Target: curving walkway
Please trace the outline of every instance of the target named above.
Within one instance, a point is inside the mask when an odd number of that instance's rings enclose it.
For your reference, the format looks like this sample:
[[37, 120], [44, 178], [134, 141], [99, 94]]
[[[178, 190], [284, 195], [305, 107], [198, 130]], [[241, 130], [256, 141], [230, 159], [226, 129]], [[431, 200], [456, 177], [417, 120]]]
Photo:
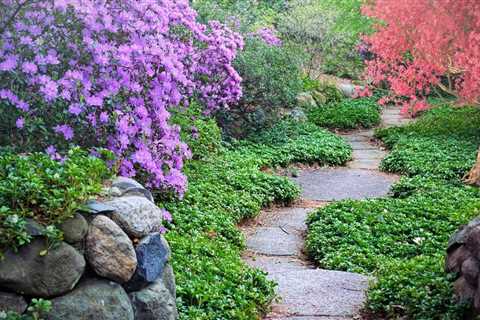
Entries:
[[[295, 206], [286, 208], [277, 208], [266, 210], [255, 220], [243, 227], [247, 242], [247, 250], [244, 255], [245, 261], [250, 265], [262, 269], [268, 273], [269, 278], [278, 283], [277, 292], [279, 299], [273, 306], [272, 311], [265, 319], [273, 320], [340, 320], [356, 318], [365, 300], [365, 292], [368, 286], [369, 278], [359, 274], [319, 269], [309, 263], [303, 253], [304, 238], [307, 228], [305, 221], [309, 212], [330, 202], [345, 199], [362, 199], [385, 196], [398, 177], [381, 173], [378, 168], [381, 161], [386, 154], [373, 140], [373, 130], [357, 130], [342, 136], [353, 146], [353, 159], [346, 167], [313, 169], [302, 170], [295, 180], [303, 189], [302, 198]], [[385, 108], [382, 113], [382, 126], [402, 125], [408, 120], [400, 115], [398, 108]]]

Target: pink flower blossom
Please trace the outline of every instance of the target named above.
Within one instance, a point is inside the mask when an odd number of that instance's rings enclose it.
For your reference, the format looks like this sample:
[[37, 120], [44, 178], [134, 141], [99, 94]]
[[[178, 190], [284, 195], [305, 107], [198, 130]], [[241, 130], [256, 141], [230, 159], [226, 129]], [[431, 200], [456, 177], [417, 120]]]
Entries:
[[22, 71], [28, 74], [33, 74], [37, 73], [38, 69], [36, 65], [32, 62], [27, 62], [29, 61], [22, 63]]
[[64, 136], [65, 140], [70, 140], [72, 139], [74, 135], [73, 130], [69, 125], [65, 125], [65, 124], [63, 125], [56, 125], [58, 126], [54, 127], [54, 131], [59, 134], [61, 134]]
[[17, 57], [14, 55], [9, 55], [5, 57], [5, 60], [0, 63], [0, 71], [11, 71], [16, 68], [17, 64]]
[[23, 128], [25, 123], [25, 119], [22, 117], [21, 117], [17, 119], [16, 122], [16, 127], [20, 129], [22, 129]]

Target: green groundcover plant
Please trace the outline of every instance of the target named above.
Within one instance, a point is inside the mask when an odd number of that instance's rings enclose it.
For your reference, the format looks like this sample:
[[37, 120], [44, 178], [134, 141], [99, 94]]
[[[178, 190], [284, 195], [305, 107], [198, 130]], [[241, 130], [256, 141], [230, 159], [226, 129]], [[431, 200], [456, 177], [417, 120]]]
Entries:
[[454, 299], [451, 279], [443, 270], [445, 252], [448, 240], [458, 227], [480, 214], [480, 193], [478, 188], [466, 186], [460, 180], [474, 162], [479, 138], [480, 110], [473, 108], [456, 109], [446, 106], [442, 106], [428, 112], [412, 124], [399, 128], [380, 129], [376, 134], [393, 150], [382, 163], [383, 170], [407, 175], [392, 187], [390, 198], [356, 201], [348, 200], [339, 202], [318, 210], [311, 215], [308, 220], [309, 230], [306, 243], [308, 254], [322, 267], [364, 273], [375, 277], [368, 291], [368, 300], [365, 311], [372, 318], [441, 319], [463, 319], [467, 312], [466, 308]]
[[360, 99], [351, 99], [345, 100], [335, 103], [331, 103], [324, 106], [320, 106], [310, 111], [308, 115], [309, 120], [319, 126], [334, 129], [346, 129], [367, 128], [371, 128], [379, 124], [381, 120], [379, 106], [374, 98], [362, 98]]
[[[81, 208], [83, 203], [91, 197], [98, 194], [101, 190], [103, 181], [111, 176], [111, 171], [102, 159], [91, 156], [77, 147], [68, 152], [67, 157], [61, 161], [52, 160], [47, 154], [37, 153], [26, 155], [20, 155], [4, 152], [0, 154], [0, 252], [9, 249], [16, 249], [30, 241], [30, 237], [26, 231], [27, 217], [47, 226], [45, 236], [62, 237], [54, 227], [72, 216], [76, 211]], [[111, 153], [103, 153], [109, 158]]]

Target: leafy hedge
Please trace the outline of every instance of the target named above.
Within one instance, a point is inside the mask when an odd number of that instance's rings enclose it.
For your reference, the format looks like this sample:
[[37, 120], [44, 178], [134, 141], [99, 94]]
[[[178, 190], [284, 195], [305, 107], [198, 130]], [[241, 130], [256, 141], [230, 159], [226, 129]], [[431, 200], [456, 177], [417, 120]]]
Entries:
[[392, 187], [392, 198], [357, 201], [342, 201], [318, 210], [308, 218], [309, 229], [306, 246], [311, 257], [323, 267], [373, 274], [377, 279], [368, 290], [368, 302], [365, 310], [373, 318], [440, 319], [462, 319], [466, 314], [465, 307], [457, 304], [453, 297], [451, 278], [443, 272], [443, 261], [448, 240], [458, 227], [480, 214], [480, 189], [463, 185], [460, 179], [474, 162], [476, 147], [480, 140], [480, 111], [472, 108], [459, 109], [443, 106], [428, 112], [414, 123], [404, 127], [378, 130], [377, 135], [393, 150], [382, 163], [382, 168], [389, 171], [408, 175]]
[[[189, 188], [182, 201], [172, 201], [166, 204], [167, 209], [173, 214], [174, 222], [166, 236], [174, 250], [172, 262], [177, 276], [178, 306], [182, 319], [254, 319], [267, 308], [274, 295], [273, 283], [267, 281], [264, 273], [247, 267], [241, 260], [240, 256], [244, 241], [235, 225], [243, 219], [256, 216], [262, 208], [274, 202], [285, 203], [293, 201], [299, 194], [299, 188], [286, 178], [270, 175], [260, 170], [266, 166], [287, 165], [292, 162], [316, 162], [338, 164], [347, 161], [351, 153], [350, 147], [341, 139], [310, 124], [299, 124], [284, 122], [248, 141], [238, 142], [226, 147], [222, 147], [215, 153], [198, 160], [190, 161], [186, 167], [186, 173], [189, 179]], [[209, 131], [199, 131], [200, 137]]]
[[310, 111], [308, 116], [309, 120], [319, 126], [334, 129], [346, 129], [367, 128], [371, 128], [379, 124], [381, 120], [380, 113], [380, 108], [374, 98], [364, 98], [360, 99], [354, 99], [344, 100], [338, 103], [329, 104], [325, 106], [321, 106]]

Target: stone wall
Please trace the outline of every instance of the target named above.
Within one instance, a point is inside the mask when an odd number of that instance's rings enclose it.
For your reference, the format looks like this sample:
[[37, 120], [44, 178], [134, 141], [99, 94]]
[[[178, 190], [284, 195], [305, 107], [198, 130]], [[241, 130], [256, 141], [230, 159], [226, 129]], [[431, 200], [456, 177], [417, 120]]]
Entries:
[[175, 302], [176, 298], [174, 274], [169, 262], [171, 252], [168, 243], [161, 234], [163, 211], [154, 204], [151, 193], [133, 179], [117, 178], [108, 189], [106, 198], [100, 201], [92, 201], [86, 204], [85, 212], [80, 212], [59, 227], [64, 233], [64, 241], [51, 247], [43, 236], [43, 227], [32, 220], [28, 222], [27, 230], [33, 238], [31, 243], [20, 248], [18, 252], [6, 251], [4, 260], [0, 262], [0, 311], [15, 311], [19, 313], [25, 312], [28, 300], [34, 297], [52, 300], [52, 309], [47, 319], [60, 320], [94, 319], [99, 320], [169, 320], [178, 318]]
[[473, 313], [480, 314], [480, 280], [479, 276], [480, 272], [480, 217], [475, 219], [468, 224], [460, 228], [451, 238], [448, 245], [445, 268], [448, 273], [454, 273], [457, 277], [454, 286], [455, 293], [461, 302], [471, 304]]

